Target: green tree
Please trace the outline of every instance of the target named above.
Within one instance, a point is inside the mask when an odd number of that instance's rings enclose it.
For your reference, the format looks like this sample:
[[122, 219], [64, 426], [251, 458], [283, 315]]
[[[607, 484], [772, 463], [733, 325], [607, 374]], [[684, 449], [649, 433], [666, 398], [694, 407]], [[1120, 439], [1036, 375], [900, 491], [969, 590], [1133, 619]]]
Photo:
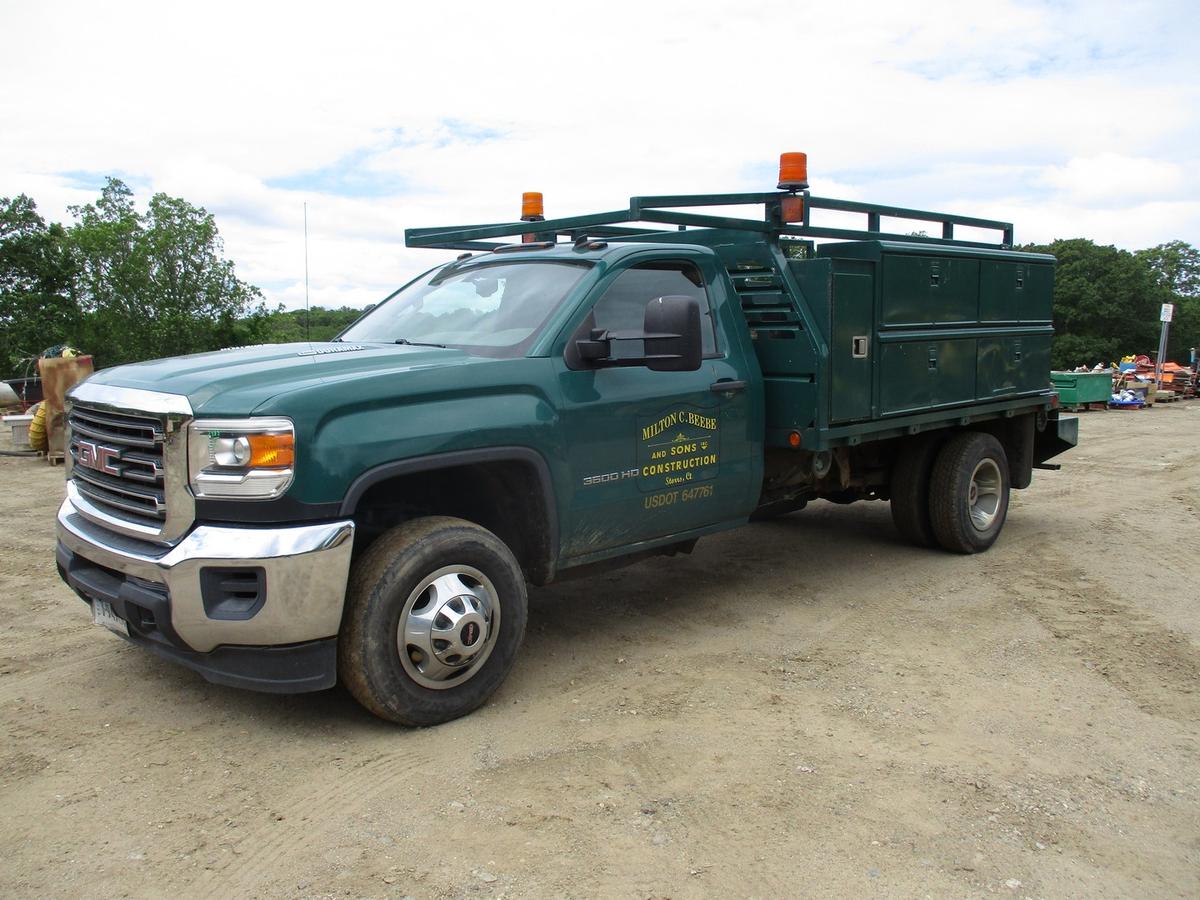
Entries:
[[1176, 240], [1147, 249], [1138, 251], [1136, 255], [1149, 265], [1157, 281], [1177, 296], [1194, 298], [1200, 296], [1200, 251], [1185, 242]]
[[77, 222], [67, 231], [78, 274], [74, 287], [77, 301], [86, 314], [81, 343], [96, 355], [98, 365], [109, 365], [216, 349], [253, 340], [265, 310], [259, 290], [237, 278], [232, 262], [223, 258], [223, 244], [212, 215], [203, 209], [161, 193], [154, 195], [145, 214], [136, 211], [131, 190], [119, 180], [109, 177], [97, 203], [70, 209]]
[[347, 307], [336, 308], [314, 307], [308, 310], [287, 310], [281, 305], [268, 315], [261, 333], [261, 341], [272, 343], [283, 343], [309, 340], [316, 341], [327, 341], [334, 337], [363, 314], [364, 310]]
[[0, 373], [24, 374], [20, 360], [35, 356], [43, 349], [59, 343], [78, 343], [82, 316], [71, 294], [74, 272], [64, 229], [58, 224], [47, 224], [37, 211], [35, 201], [23, 194], [13, 198], [0, 198]]
[[1167, 358], [1184, 364], [1188, 362], [1191, 348], [1200, 346], [1200, 250], [1182, 241], [1172, 241], [1144, 250], [1138, 251], [1137, 255], [1150, 269], [1157, 283], [1172, 296], [1164, 298], [1164, 302], [1173, 302], [1176, 307], [1168, 338]]
[[1055, 335], [1052, 346], [1052, 366], [1057, 369], [1111, 362], [1131, 353], [1154, 353], [1157, 347], [1159, 305], [1168, 294], [1158, 281], [1147, 261], [1130, 252], [1110, 246], [1100, 246], [1088, 239], [1056, 240], [1049, 246], [1028, 246], [1022, 249], [1053, 254], [1057, 260], [1053, 308]]

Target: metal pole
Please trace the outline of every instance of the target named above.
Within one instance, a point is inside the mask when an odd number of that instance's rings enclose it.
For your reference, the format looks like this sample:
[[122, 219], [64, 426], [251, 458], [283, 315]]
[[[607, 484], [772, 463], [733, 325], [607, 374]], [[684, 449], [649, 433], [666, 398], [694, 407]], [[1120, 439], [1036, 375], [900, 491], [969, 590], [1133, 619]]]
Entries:
[[1169, 324], [1173, 315], [1173, 304], [1163, 304], [1160, 316], [1161, 326], [1160, 341], [1155, 366], [1155, 375], [1156, 391], [1162, 391], [1162, 372], [1166, 353], [1169, 329]]
[[306, 340], [310, 340], [310, 322], [309, 299], [308, 245], [307, 216], [307, 205], [305, 201], [303, 205], [304, 215], [304, 246], [305, 268], [305, 297], [306, 301], [305, 334]]

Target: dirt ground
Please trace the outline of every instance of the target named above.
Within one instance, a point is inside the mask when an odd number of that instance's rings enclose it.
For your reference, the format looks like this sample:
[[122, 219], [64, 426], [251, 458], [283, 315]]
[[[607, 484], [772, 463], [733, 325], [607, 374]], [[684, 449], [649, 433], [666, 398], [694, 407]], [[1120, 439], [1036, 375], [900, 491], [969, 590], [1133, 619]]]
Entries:
[[372, 719], [341, 690], [285, 699], [216, 687], [91, 625], [87, 610], [54, 575], [53, 515], [63, 493], [62, 471], [35, 460], [0, 457], [0, 892], [1, 896], [596, 897], [970, 896], [1087, 897], [1200, 896], [1200, 401], [1142, 411], [1083, 414], [1080, 448], [1014, 498], [1006, 530], [992, 551], [974, 558], [914, 549], [897, 540], [886, 504], [816, 505], [794, 516], [703, 540], [694, 553], [532, 592], [529, 634], [514, 673], [491, 704], [466, 719], [429, 730], [405, 731]]

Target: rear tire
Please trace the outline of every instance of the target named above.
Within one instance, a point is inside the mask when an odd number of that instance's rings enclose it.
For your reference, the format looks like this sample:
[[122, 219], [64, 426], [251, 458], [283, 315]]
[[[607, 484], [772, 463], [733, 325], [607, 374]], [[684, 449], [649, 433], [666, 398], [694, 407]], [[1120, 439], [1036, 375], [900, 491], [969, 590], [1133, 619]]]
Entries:
[[947, 551], [968, 554], [986, 551], [997, 539], [1005, 521], [1009, 500], [1009, 468], [1004, 448], [994, 436], [978, 432], [964, 432], [953, 437], [940, 449], [933, 470], [930, 485], [930, 520], [938, 543]]
[[890, 503], [893, 522], [904, 539], [918, 546], [933, 547], [938, 545], [930, 517], [929, 492], [933, 468], [942, 440], [942, 435], [927, 434], [906, 439], [902, 445], [893, 468], [890, 487]]
[[488, 530], [462, 519], [430, 516], [402, 524], [380, 536], [353, 566], [338, 649], [339, 677], [355, 698], [376, 716], [404, 725], [424, 726], [442, 723], [469, 713], [485, 703], [509, 674], [524, 633], [527, 615], [526, 588], [522, 570], [508, 547]]

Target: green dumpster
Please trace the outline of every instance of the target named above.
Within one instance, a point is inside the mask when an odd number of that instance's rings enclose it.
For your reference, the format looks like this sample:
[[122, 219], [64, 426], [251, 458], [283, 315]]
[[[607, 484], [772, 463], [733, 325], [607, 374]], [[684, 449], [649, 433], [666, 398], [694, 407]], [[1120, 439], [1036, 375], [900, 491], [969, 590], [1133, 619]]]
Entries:
[[1080, 373], [1055, 371], [1051, 373], [1051, 382], [1060, 399], [1060, 405], [1069, 407], [1080, 406], [1090, 403], [1107, 403], [1112, 395], [1112, 373], [1107, 370], [1101, 372]]

